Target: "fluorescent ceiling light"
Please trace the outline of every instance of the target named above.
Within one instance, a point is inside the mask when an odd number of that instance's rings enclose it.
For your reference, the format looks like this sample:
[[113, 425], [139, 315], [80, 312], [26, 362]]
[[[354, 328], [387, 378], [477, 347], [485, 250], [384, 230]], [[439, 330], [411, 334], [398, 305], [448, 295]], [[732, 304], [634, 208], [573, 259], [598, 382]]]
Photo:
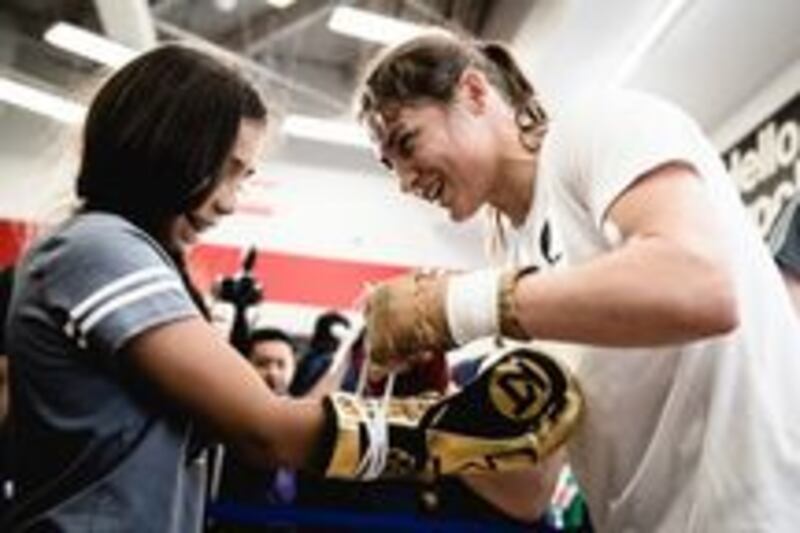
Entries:
[[102, 64], [115, 68], [119, 67], [131, 60], [137, 54], [134, 50], [94, 33], [64, 22], [57, 22], [46, 31], [43, 38], [51, 44]]
[[294, 4], [296, 0], [267, 0], [267, 4], [278, 9], [284, 9]]
[[289, 136], [336, 144], [340, 144], [364, 148], [370, 148], [372, 144], [364, 129], [353, 122], [323, 119], [300, 115], [289, 115], [282, 123], [282, 132]]
[[676, 20], [686, 6], [688, 0], [669, 0], [667, 4], [657, 17], [646, 33], [639, 39], [632, 50], [623, 61], [613, 80], [618, 84], [623, 84], [628, 80], [645, 56], [664, 35], [669, 28]]
[[425, 31], [422, 26], [367, 11], [346, 6], [341, 6], [334, 9], [328, 22], [329, 30], [364, 40], [390, 45], [407, 40]]
[[219, 10], [227, 13], [231, 12], [237, 8], [238, 4], [238, 0], [214, 0], [215, 7]]
[[74, 124], [80, 122], [85, 116], [86, 108], [79, 104], [59, 96], [4, 78], [0, 78], [0, 101], [19, 106], [66, 123]]

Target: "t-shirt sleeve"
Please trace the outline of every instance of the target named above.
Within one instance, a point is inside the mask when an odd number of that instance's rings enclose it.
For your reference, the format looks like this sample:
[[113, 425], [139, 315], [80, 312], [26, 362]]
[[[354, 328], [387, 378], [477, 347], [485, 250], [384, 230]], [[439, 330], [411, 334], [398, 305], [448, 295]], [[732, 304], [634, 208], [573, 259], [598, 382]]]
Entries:
[[800, 277], [800, 193], [797, 193], [783, 209], [769, 234], [768, 241], [775, 259], [782, 268]]
[[598, 228], [602, 228], [609, 209], [616, 199], [638, 179], [653, 170], [667, 163], [680, 162], [688, 164], [700, 172], [701, 148], [706, 142], [697, 124], [677, 107], [656, 97], [632, 91], [618, 90], [605, 93], [584, 101], [565, 112], [562, 125], [563, 133], [561, 141], [566, 148], [570, 162], [569, 170], [563, 178], [572, 192], [589, 211]]
[[175, 320], [199, 314], [178, 273], [167, 258], [145, 234], [131, 227], [106, 226], [90, 228], [67, 234], [54, 241], [41, 268], [45, 288], [43, 292], [47, 305], [64, 316], [64, 331], [81, 346], [107, 353], [115, 353], [129, 340], [148, 329]]

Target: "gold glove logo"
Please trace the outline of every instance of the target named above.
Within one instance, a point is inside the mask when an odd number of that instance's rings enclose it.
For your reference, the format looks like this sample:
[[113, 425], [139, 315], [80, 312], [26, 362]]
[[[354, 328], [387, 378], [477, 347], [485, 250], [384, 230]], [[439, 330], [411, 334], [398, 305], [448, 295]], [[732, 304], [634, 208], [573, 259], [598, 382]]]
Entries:
[[551, 395], [552, 387], [547, 375], [543, 369], [530, 360], [518, 358], [511, 358], [495, 367], [489, 386], [489, 394], [496, 409], [505, 417], [513, 420], [524, 421], [531, 419], [539, 414], [542, 410], [546, 399]]

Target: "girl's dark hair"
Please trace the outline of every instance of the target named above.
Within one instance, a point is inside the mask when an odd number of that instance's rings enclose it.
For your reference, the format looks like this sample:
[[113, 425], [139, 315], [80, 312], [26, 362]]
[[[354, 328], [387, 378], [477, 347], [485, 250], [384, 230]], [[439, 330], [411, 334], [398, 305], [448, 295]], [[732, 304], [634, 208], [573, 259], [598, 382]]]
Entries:
[[77, 182], [77, 195], [83, 202], [82, 210], [101, 210], [124, 216], [158, 239], [159, 233], [167, 220], [200, 204], [214, 188], [220, 178], [223, 165], [237, 135], [241, 118], [265, 120], [268, 112], [257, 91], [233, 68], [204, 53], [185, 46], [172, 44], [159, 47], [138, 57], [113, 75], [102, 87], [91, 104], [84, 131], [82, 156]]
[[538, 147], [538, 140], [546, 126], [547, 118], [536, 97], [535, 90], [523, 73], [508, 49], [499, 43], [472, 41], [442, 32], [437, 32], [414, 38], [384, 52], [370, 66], [364, 79], [358, 105], [359, 119], [370, 122], [387, 107], [395, 105], [405, 105], [425, 100], [448, 104], [452, 99], [461, 76], [467, 67], [475, 68], [484, 73], [488, 80], [514, 109], [523, 144], [533, 151]]
[[[174, 217], [202, 204], [222, 177], [222, 168], [235, 141], [242, 118], [266, 120], [267, 110], [258, 92], [236, 69], [198, 50], [170, 43], [143, 54], [115, 73], [101, 88], [90, 106], [84, 131], [82, 156], [77, 181], [77, 196], [82, 202], [82, 211], [104, 211], [124, 216], [163, 244], [163, 230]], [[167, 246], [195, 303], [208, 317], [208, 310], [187, 275], [184, 258]]]

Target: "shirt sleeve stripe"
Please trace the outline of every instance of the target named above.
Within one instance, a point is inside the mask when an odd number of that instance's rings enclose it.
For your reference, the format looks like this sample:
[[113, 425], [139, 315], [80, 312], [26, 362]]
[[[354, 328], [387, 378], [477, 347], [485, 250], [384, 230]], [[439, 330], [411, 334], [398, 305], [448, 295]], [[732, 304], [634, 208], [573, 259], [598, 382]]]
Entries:
[[75, 306], [70, 312], [70, 317], [73, 321], [78, 320], [79, 317], [101, 301], [114, 293], [132, 285], [139, 283], [147, 279], [162, 276], [168, 276], [174, 278], [174, 272], [163, 266], [150, 267], [131, 273], [113, 281], [102, 287], [97, 290]]
[[158, 293], [172, 290], [183, 291], [183, 286], [179, 280], [171, 279], [173, 280], [166, 280], [156, 281], [116, 296], [94, 310], [79, 324], [78, 328], [83, 337], [97, 324], [110, 314], [126, 306], [134, 303]]

